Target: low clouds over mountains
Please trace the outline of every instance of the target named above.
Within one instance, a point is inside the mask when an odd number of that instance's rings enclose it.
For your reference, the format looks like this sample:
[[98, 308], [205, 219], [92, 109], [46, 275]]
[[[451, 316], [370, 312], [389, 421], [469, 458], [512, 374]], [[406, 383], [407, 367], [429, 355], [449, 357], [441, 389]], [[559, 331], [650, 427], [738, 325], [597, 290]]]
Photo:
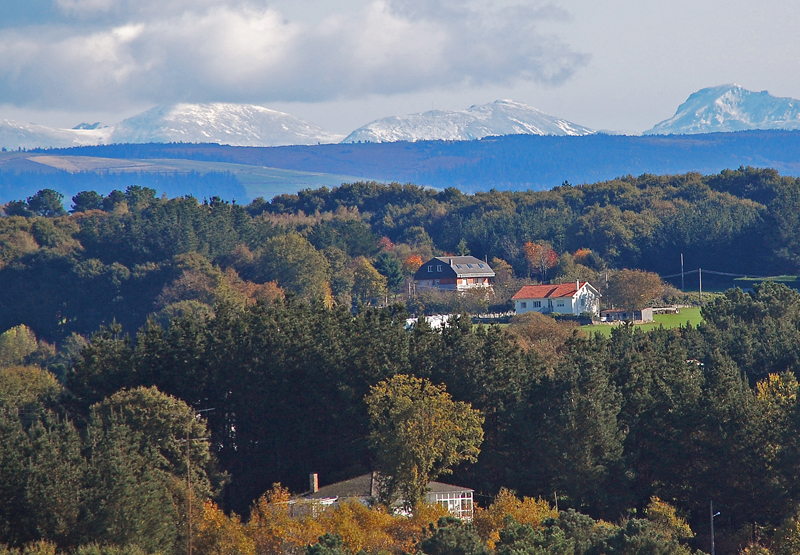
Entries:
[[[568, 17], [563, 11], [536, 3], [456, 0], [432, 3], [421, 0], [332, 0], [329, 5], [259, 0], [52, 0], [32, 0], [29, 7], [15, 6], [0, 21], [0, 103], [51, 109], [110, 109], [133, 105], [217, 101], [244, 102], [313, 101], [376, 94], [393, 94], [436, 87], [486, 83], [509, 83], [523, 80], [559, 84], [587, 60], [557, 37], [542, 31], [542, 24]], [[41, 19], [33, 17], [38, 8]]]

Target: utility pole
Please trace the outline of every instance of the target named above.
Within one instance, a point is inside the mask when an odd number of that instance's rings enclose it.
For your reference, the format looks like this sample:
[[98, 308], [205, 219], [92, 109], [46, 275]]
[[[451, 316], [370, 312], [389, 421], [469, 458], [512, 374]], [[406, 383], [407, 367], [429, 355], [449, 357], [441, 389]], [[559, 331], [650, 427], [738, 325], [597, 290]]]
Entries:
[[[192, 555], [193, 550], [192, 533], [192, 499], [191, 476], [191, 462], [190, 449], [192, 441], [208, 441], [211, 437], [195, 438], [190, 438], [191, 426], [188, 426], [186, 432], [186, 457], [187, 475], [186, 479], [187, 497], [187, 505], [188, 509], [187, 516], [187, 526], [188, 530], [187, 547], [187, 551], [188, 555]], [[200, 413], [216, 410], [213, 408], [197, 410], [194, 411], [196, 418]]]
[[701, 307], [702, 305], [702, 269], [700, 268], [698, 269], [699, 275], [699, 300]]
[[710, 516], [711, 538], [711, 555], [715, 555], [715, 546], [714, 525], [714, 518], [720, 514], [720, 512], [714, 513], [713, 504], [713, 499], [710, 503]]
[[191, 441], [189, 436], [190, 428], [187, 428], [186, 443], [187, 452], [186, 453], [187, 461], [186, 459], [187, 469], [187, 495], [188, 511], [187, 515], [188, 531], [188, 547], [187, 545], [188, 555], [192, 555], [192, 501], [191, 480], [190, 457], [190, 449]]

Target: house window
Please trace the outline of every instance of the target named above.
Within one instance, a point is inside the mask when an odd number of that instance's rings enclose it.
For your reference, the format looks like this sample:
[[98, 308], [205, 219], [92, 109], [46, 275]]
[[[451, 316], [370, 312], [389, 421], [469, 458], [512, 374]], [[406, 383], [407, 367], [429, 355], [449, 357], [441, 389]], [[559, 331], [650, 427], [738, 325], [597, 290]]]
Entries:
[[520, 305], [521, 308], [527, 308], [527, 303], [525, 302], [521, 302]]
[[442, 265], [437, 265], [437, 272], [442, 272]]
[[473, 505], [472, 492], [457, 492], [435, 493], [428, 493], [426, 497], [428, 502], [438, 504], [446, 508], [454, 516], [463, 520], [470, 521], [473, 516]]
[[433, 267], [434, 266], [430, 265], [428, 267], [428, 272], [433, 272]]
[[541, 306], [541, 301], [533, 301], [532, 306], [534, 308], [540, 308]]

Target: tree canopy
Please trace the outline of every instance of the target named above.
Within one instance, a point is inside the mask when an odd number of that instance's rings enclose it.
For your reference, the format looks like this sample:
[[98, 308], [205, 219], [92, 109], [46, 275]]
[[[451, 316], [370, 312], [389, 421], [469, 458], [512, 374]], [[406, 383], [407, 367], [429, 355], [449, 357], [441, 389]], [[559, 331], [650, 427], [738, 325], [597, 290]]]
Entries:
[[462, 462], [476, 462], [483, 437], [483, 416], [464, 402], [453, 401], [443, 386], [438, 386], [425, 379], [400, 374], [373, 386], [365, 399], [372, 428], [370, 439], [378, 460], [378, 466], [384, 478], [384, 500], [389, 503], [398, 495], [407, 508], [414, 508], [424, 497], [427, 484], [442, 474], [452, 473], [452, 467]]

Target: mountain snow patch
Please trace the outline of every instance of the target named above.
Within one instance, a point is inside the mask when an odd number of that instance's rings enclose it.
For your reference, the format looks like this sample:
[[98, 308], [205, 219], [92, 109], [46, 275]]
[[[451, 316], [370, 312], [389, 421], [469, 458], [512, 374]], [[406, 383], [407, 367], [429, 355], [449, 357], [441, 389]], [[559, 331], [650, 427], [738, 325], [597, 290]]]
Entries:
[[166, 106], [159, 106], [123, 121], [116, 126], [112, 135], [112, 141], [116, 143], [178, 142], [197, 143], [217, 143], [235, 146], [264, 146], [309, 145], [321, 143], [334, 143], [340, 141], [342, 136], [331, 133], [314, 124], [285, 113], [254, 105], [223, 103], [191, 104], [180, 103]]
[[432, 140], [471, 140], [486, 137], [516, 134], [553, 135], [586, 135], [594, 133], [593, 130], [547, 114], [530, 106], [509, 100], [499, 100], [485, 105], [473, 106], [466, 110], [450, 111], [436, 110], [418, 114], [382, 118], [357, 129], [344, 139], [344, 143], [365, 142], [386, 142]]
[[658, 124], [643, 134], [691, 134], [717, 132], [727, 132], [760, 129], [800, 129], [800, 101], [792, 98], [774, 97], [766, 91], [756, 92], [750, 91], [736, 84], [706, 88], [692, 94], [678, 109], [674, 116]]

